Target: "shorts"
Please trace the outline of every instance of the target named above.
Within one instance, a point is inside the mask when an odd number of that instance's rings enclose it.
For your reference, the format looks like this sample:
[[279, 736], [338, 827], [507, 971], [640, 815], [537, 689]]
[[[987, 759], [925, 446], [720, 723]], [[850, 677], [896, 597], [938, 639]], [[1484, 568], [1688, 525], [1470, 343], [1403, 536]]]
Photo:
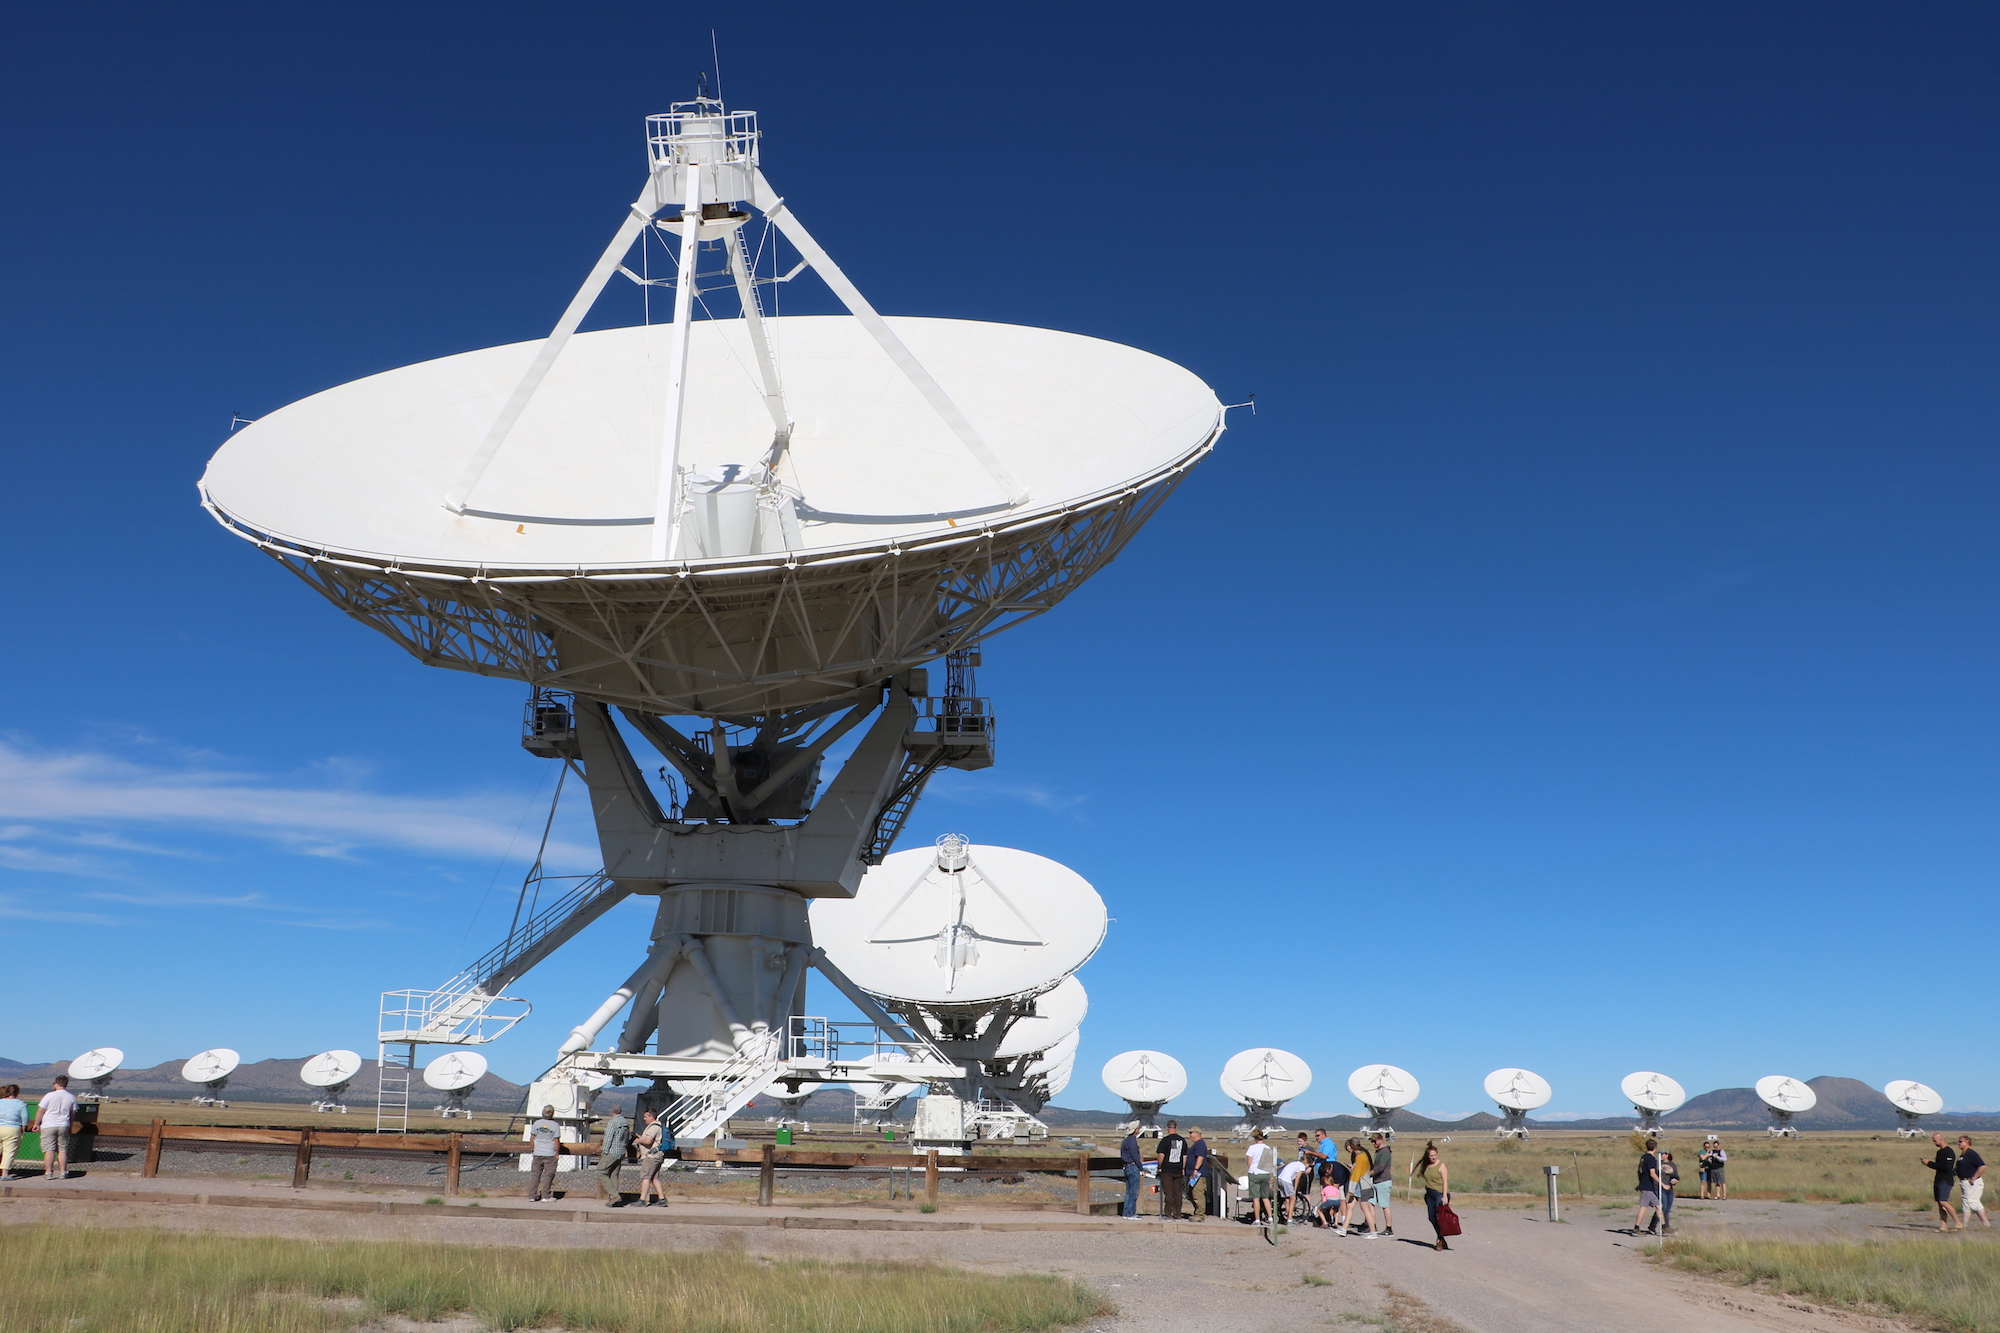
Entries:
[[1272, 1198], [1272, 1176], [1268, 1173], [1250, 1173], [1247, 1178], [1247, 1197], [1252, 1200], [1267, 1199]]
[[1657, 1191], [1649, 1189], [1641, 1189], [1639, 1193], [1639, 1207], [1657, 1209], [1660, 1205], [1660, 1196]]
[[1985, 1180], [1981, 1179], [1965, 1179], [1960, 1181], [1963, 1194], [1962, 1207], [1965, 1212], [1984, 1212], [1983, 1195]]
[[1958, 1183], [1956, 1176], [1938, 1178], [1934, 1180], [1934, 1200], [1940, 1204], [1948, 1204], [1954, 1187]]
[[1374, 1201], [1379, 1207], [1387, 1208], [1391, 1205], [1393, 1194], [1393, 1181], [1383, 1181], [1374, 1183], [1373, 1190]]
[[1720, 1186], [1726, 1184], [1725, 1171], [1721, 1169], [1711, 1169], [1706, 1175], [1707, 1182], [1712, 1186]]
[[665, 1153], [642, 1152], [640, 1159], [642, 1184], [648, 1182], [657, 1183], [658, 1174], [667, 1160]]
[[61, 1126], [46, 1126], [40, 1131], [43, 1159], [44, 1163], [54, 1163], [59, 1155], [66, 1155], [71, 1147], [72, 1131], [69, 1125]]

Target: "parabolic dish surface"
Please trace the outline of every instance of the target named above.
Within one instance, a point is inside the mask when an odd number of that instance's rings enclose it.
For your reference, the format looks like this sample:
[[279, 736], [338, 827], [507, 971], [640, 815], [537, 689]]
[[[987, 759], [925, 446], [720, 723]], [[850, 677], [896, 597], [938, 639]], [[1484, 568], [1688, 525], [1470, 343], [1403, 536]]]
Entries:
[[[229, 437], [212, 459], [201, 484], [208, 502], [237, 526], [312, 549], [369, 560], [458, 569], [568, 570], [649, 564], [670, 325], [578, 334], [559, 359], [458, 515], [443, 503], [541, 342], [485, 348], [376, 374], [326, 390], [272, 412]], [[799, 550], [822, 553], [956, 531], [972, 536], [983, 519], [1015, 520], [1125, 489], [1198, 455], [1215, 436], [1223, 412], [1212, 391], [1188, 370], [1139, 349], [1071, 333], [974, 321], [893, 317], [889, 322], [1031, 494], [1025, 506], [1007, 511], [1000, 489], [943, 421], [850, 316], [807, 316], [770, 320], [794, 431], [781, 478], [798, 492]], [[681, 464], [699, 477], [752, 468], [770, 447], [774, 427], [760, 396], [744, 321], [715, 319], [693, 325]]]
[[1303, 1094], [1311, 1085], [1312, 1073], [1306, 1062], [1292, 1053], [1275, 1048], [1254, 1048], [1237, 1053], [1226, 1062], [1219, 1079], [1221, 1090], [1237, 1103], [1276, 1104]]
[[1758, 1079], [1755, 1086], [1758, 1097], [1768, 1106], [1775, 1110], [1794, 1113], [1812, 1109], [1817, 1100], [1815, 1091], [1802, 1081], [1785, 1076], [1772, 1075]]
[[1034, 998], [1035, 1015], [1015, 1020], [1006, 1030], [994, 1052], [994, 1059], [1009, 1059], [1050, 1050], [1061, 1040], [1079, 1029], [1088, 1012], [1088, 995], [1082, 983], [1072, 975], [1052, 989]]
[[1621, 1082], [1621, 1092], [1636, 1108], [1663, 1113], [1672, 1111], [1684, 1103], [1686, 1095], [1682, 1086], [1668, 1076], [1650, 1071], [1641, 1071], [1627, 1075]]
[[1366, 1106], [1379, 1109], [1394, 1109], [1409, 1105], [1420, 1094], [1420, 1086], [1416, 1078], [1407, 1071], [1394, 1066], [1379, 1064], [1363, 1067], [1352, 1072], [1348, 1080], [1349, 1092]]
[[433, 1059], [423, 1070], [423, 1080], [426, 1085], [439, 1091], [452, 1091], [469, 1087], [487, 1072], [488, 1062], [485, 1056], [476, 1052], [452, 1051]]
[[1916, 1115], [1929, 1115], [1938, 1113], [1943, 1107], [1943, 1100], [1940, 1094], [1926, 1085], [1912, 1080], [1895, 1080], [1884, 1086], [1884, 1095], [1900, 1109]]
[[240, 1053], [228, 1048], [215, 1048], [198, 1053], [184, 1064], [181, 1076], [186, 1082], [207, 1083], [225, 1078], [237, 1068], [240, 1062]]
[[112, 1074], [123, 1064], [124, 1052], [117, 1048], [94, 1048], [71, 1061], [66, 1072], [73, 1078], [92, 1079], [106, 1077]]
[[1106, 1088], [1119, 1098], [1138, 1103], [1165, 1103], [1183, 1094], [1189, 1082], [1185, 1067], [1175, 1058], [1157, 1051], [1133, 1050], [1112, 1057], [1103, 1067], [1102, 1080]]
[[815, 898], [809, 908], [813, 937], [840, 970], [866, 991], [889, 999], [942, 1008], [973, 1005], [1050, 990], [1089, 959], [1103, 939], [1109, 918], [1102, 900], [1087, 880], [1056, 861], [1022, 850], [973, 844], [967, 869], [956, 873], [938, 869], [934, 847], [895, 852], [865, 873], [853, 899]]
[[361, 1070], [363, 1059], [357, 1052], [341, 1049], [335, 1049], [315, 1055], [302, 1064], [299, 1075], [304, 1084], [314, 1087], [330, 1087], [350, 1081]]
[[1484, 1081], [1485, 1092], [1500, 1105], [1511, 1109], [1530, 1110], [1544, 1106], [1552, 1097], [1552, 1089], [1545, 1079], [1525, 1069], [1506, 1068], [1491, 1072]]

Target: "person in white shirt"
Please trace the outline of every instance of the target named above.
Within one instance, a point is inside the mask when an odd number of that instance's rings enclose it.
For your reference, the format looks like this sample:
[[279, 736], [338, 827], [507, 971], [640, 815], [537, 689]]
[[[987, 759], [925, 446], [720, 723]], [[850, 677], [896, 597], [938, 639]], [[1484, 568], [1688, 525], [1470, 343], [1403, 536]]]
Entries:
[[1280, 1210], [1278, 1220], [1281, 1224], [1287, 1223], [1296, 1215], [1299, 1206], [1296, 1202], [1300, 1187], [1300, 1179], [1304, 1178], [1309, 1188], [1311, 1179], [1309, 1169], [1302, 1161], [1293, 1161], [1282, 1166], [1276, 1174], [1280, 1199]]
[[1261, 1222], [1270, 1215], [1272, 1206], [1272, 1183], [1277, 1164], [1277, 1151], [1265, 1141], [1265, 1131], [1259, 1129], [1253, 1131], [1252, 1140], [1247, 1152], [1247, 1193], [1253, 1207], [1253, 1222]]
[[41, 1099], [31, 1132], [38, 1132], [42, 1137], [42, 1151], [45, 1180], [67, 1178], [72, 1123], [77, 1100], [68, 1090], [68, 1075], [59, 1075], [53, 1081], [52, 1090]]
[[532, 1202], [540, 1202], [545, 1196], [553, 1200], [556, 1169], [559, 1161], [561, 1126], [551, 1118], [554, 1114], [553, 1104], [542, 1107], [542, 1118], [528, 1124], [527, 1133], [532, 1142], [530, 1194]]

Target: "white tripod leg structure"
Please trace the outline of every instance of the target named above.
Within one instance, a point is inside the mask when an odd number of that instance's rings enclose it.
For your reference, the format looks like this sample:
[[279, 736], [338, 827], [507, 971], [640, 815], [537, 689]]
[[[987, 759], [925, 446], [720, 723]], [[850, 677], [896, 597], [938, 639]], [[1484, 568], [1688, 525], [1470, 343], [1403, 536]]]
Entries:
[[663, 437], [652, 533], [651, 559], [661, 562], [671, 557], [678, 535], [680, 501], [679, 462], [696, 268], [702, 213], [700, 162], [693, 162], [683, 167], [685, 187], [682, 232], [675, 292], [675, 314], [669, 357], [667, 396], [664, 408]]
[[837, 265], [791, 213], [758, 168], [752, 178], [755, 194], [752, 203], [783, 233], [951, 429], [984, 470], [998, 484], [1011, 506], [1020, 506], [1030, 498], [1026, 487], [1012, 474], [951, 399]]
[[659, 209], [654, 182], [650, 177], [646, 188], [630, 208], [627, 217], [545, 341], [444, 501], [446, 507], [456, 513], [465, 513], [471, 495], [541, 383], [631, 247]]
[[769, 465], [775, 468], [788, 436], [791, 422], [782, 392], [773, 353], [739, 230], [732, 230], [727, 237], [730, 270], [734, 280], [758, 367], [766, 407], [775, 428], [774, 445]]

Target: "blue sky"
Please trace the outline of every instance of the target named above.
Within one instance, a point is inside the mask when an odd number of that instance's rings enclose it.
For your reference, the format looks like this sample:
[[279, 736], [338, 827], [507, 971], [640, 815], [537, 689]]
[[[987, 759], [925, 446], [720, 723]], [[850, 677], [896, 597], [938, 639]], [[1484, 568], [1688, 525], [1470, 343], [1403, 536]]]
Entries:
[[[1185, 1110], [1215, 1114], [1222, 1060], [1251, 1044], [1295, 1049], [1319, 1075], [1299, 1111], [1350, 1110], [1345, 1072], [1381, 1060], [1416, 1071], [1431, 1115], [1481, 1110], [1484, 1072], [1521, 1063], [1551, 1078], [1557, 1113], [1613, 1112], [1621, 1074], [1661, 1068], [1695, 1091], [1775, 1073], [1924, 1079], [1956, 1107], [2000, 1108], [2000, 1074], [1970, 1017], [1984, 1011], [1994, 910], [1995, 91], [1989, 67], [2000, 11], [1974, 5], [1169, 5], [761, 7], [719, 27], [725, 93], [763, 115], [768, 170], [880, 308], [1065, 328], [1144, 346], [1257, 403], [1122, 558], [1056, 612], [989, 643], [981, 682], [1001, 710], [1001, 765], [935, 785], [904, 846], [953, 830], [1064, 860], [1098, 885], [1117, 919], [1098, 959], [1072, 1105], [1109, 1106], [1094, 1070], [1133, 1045], [1172, 1051], [1194, 1074]], [[641, 179], [640, 118], [689, 93], [711, 39], [657, 6], [110, 6], [22, 13], [0, 55], [8, 173], [0, 439], [12, 495], [4, 543], [9, 717], [0, 727], [0, 926], [10, 991], [3, 1056], [38, 1060], [117, 1043], [142, 1065], [226, 1043], [253, 1059], [369, 1043], [376, 991], [438, 981], [503, 930], [553, 772], [516, 748], [519, 688], [426, 668], [337, 613], [199, 511], [192, 486], [228, 424], [361, 374], [545, 331]], [[537, 1015], [493, 1052], [500, 1073], [527, 1076], [636, 959], [645, 917], [633, 906], [528, 980]], [[589, 829], [563, 821], [558, 856], [587, 863]], [[619, 294], [596, 322], [635, 317]]]

